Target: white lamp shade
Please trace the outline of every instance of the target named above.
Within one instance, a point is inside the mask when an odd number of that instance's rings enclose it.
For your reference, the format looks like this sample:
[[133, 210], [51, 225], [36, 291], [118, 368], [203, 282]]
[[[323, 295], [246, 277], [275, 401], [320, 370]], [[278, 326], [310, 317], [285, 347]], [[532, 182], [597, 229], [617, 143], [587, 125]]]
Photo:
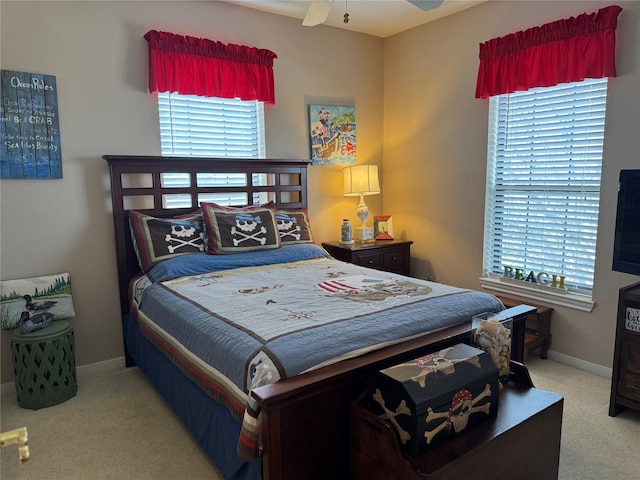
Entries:
[[348, 196], [380, 194], [380, 189], [378, 177], [378, 165], [355, 165], [343, 169], [344, 186], [343, 195]]

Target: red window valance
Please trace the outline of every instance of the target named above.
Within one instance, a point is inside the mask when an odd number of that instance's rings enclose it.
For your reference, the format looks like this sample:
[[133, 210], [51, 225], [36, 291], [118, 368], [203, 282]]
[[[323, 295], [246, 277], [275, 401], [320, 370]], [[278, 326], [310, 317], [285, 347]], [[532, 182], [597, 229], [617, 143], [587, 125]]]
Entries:
[[586, 78], [615, 77], [615, 50], [617, 18], [622, 8], [614, 5], [601, 9], [596, 13], [580, 15], [490, 40], [480, 45], [480, 61], [475, 98], [484, 98], [501, 94], [527, 90], [534, 87], [547, 87], [559, 84], [580, 81]]
[[179, 35], [151, 30], [143, 37], [149, 42], [149, 92], [175, 92], [186, 95], [195, 95], [226, 98], [239, 98], [243, 100], [258, 100], [273, 104], [275, 100], [273, 69], [273, 60], [278, 56], [270, 50], [232, 44], [227, 44], [206, 39]]

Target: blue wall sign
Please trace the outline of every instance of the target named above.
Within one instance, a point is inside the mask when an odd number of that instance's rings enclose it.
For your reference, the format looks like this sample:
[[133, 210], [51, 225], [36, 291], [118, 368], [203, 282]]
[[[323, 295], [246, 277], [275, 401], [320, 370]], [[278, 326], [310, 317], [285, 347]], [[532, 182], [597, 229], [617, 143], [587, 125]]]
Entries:
[[1, 70], [0, 97], [2, 103], [0, 107], [0, 179], [58, 179], [62, 177], [61, 150], [56, 80], [55, 76], [32, 73]]

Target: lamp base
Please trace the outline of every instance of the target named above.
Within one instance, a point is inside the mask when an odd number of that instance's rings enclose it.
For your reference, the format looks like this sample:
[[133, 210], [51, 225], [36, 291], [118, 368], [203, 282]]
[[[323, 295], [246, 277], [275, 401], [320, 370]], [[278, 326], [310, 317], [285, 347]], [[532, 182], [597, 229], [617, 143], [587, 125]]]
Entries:
[[372, 242], [374, 241], [373, 227], [354, 227], [354, 237], [355, 241], [359, 243]]

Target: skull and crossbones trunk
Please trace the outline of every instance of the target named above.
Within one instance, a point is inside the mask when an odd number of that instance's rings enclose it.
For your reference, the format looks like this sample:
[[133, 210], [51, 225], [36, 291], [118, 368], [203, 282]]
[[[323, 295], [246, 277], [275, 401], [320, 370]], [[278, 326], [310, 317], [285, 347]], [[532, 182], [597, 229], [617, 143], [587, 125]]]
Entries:
[[484, 351], [466, 344], [459, 344], [382, 370], [372, 375], [366, 396], [366, 407], [380, 418], [388, 422], [396, 430], [399, 447], [410, 455], [419, 455], [497, 413], [499, 395], [498, 369]]

